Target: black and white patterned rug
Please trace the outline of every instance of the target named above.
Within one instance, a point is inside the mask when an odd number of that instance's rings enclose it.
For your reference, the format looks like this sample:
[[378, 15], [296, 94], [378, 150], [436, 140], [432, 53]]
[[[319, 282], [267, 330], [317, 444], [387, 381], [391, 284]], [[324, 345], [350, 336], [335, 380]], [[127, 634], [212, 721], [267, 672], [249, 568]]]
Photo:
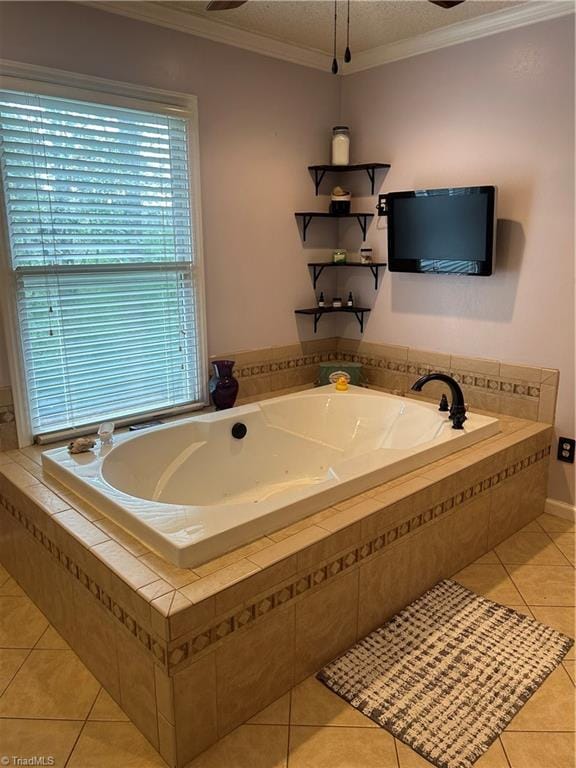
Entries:
[[484, 753], [549, 674], [556, 668], [573, 643], [573, 639], [522, 614], [477, 595], [456, 582], [445, 579], [321, 671], [317, 678], [353, 706], [439, 768], [469, 768]]

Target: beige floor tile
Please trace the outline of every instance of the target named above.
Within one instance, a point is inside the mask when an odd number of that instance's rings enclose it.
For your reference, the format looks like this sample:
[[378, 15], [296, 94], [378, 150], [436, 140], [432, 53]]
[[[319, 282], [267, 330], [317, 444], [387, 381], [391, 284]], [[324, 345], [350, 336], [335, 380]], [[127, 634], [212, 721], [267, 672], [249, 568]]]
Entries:
[[574, 768], [574, 738], [572, 733], [519, 733], [505, 732], [501, 737], [511, 768]]
[[0, 596], [0, 648], [32, 648], [44, 632], [48, 626], [48, 622], [43, 615], [27, 597], [11, 596]]
[[533, 520], [522, 528], [521, 527], [520, 532], [529, 532], [531, 531], [542, 532], [543, 528], [540, 525], [537, 520]]
[[514, 583], [520, 592], [524, 600], [529, 606], [534, 605], [574, 606], [576, 602], [575, 587], [575, 570], [570, 566], [548, 566], [512, 565], [507, 568]]
[[555, 544], [569, 561], [574, 565], [576, 562], [576, 538], [574, 533], [558, 533], [552, 532], [550, 534]]
[[29, 652], [27, 649], [0, 649], [0, 695], [1, 695], [25, 660]]
[[552, 673], [536, 691], [513, 719], [507, 727], [506, 731], [575, 731], [575, 725], [574, 686], [564, 667], [560, 666]]
[[377, 728], [377, 724], [361, 713], [330, 690], [314, 677], [310, 677], [294, 688], [292, 692], [292, 703], [290, 719], [292, 725], [368, 727]]
[[503, 564], [545, 565], [568, 565], [568, 561], [546, 533], [530, 532], [518, 532], [497, 546], [496, 551]]
[[290, 768], [398, 768], [393, 736], [381, 728], [368, 729], [360, 728], [332, 727], [319, 728], [303, 726], [292, 726], [290, 730], [290, 740], [289, 763]]
[[574, 532], [575, 528], [575, 524], [573, 522], [558, 516], [545, 513], [536, 519], [537, 521], [544, 530], [550, 532]]
[[514, 606], [515, 605], [511, 605], [507, 607], [509, 607], [516, 611], [516, 612], [532, 618], [534, 618], [532, 611], [528, 606], [524, 605]]
[[574, 683], [576, 684], [576, 661], [572, 659], [573, 660], [563, 660], [563, 667], [567, 672]]
[[0, 596], [26, 596], [26, 593], [24, 591], [12, 577], [9, 577], [0, 587]]
[[40, 649], [51, 650], [68, 650], [71, 648], [51, 625], [50, 625], [39, 639], [35, 647], [36, 650]]
[[17, 673], [0, 699], [0, 717], [21, 717], [47, 719], [52, 718], [70, 720], [86, 718], [101, 687], [72, 651], [33, 650]]
[[[477, 760], [474, 764], [474, 768], [509, 768], [504, 751], [499, 739], [497, 739], [482, 757]], [[420, 756], [412, 749], [398, 740], [396, 740], [396, 746], [398, 754], [399, 764], [399, 768], [429, 768], [433, 764]]]
[[247, 723], [261, 725], [288, 725], [290, 718], [290, 700], [291, 694], [287, 693], [274, 702], [250, 719]]
[[502, 565], [490, 564], [472, 564], [456, 574], [453, 578], [467, 588], [496, 602], [508, 605], [520, 605], [525, 602]]
[[229, 734], [194, 760], [187, 768], [285, 768], [287, 764], [288, 734], [290, 728], [280, 725], [244, 725]]
[[166, 764], [149, 743], [131, 723], [104, 722], [87, 722], [67, 764], [67, 768], [166, 768]]
[[[552, 627], [556, 629], [569, 637], [574, 638], [576, 634], [576, 610], [572, 607], [538, 606], [533, 606], [531, 610], [535, 618], [542, 623]], [[565, 658], [570, 659], [576, 658], [574, 645], [568, 652]]]
[[99, 693], [89, 715], [88, 720], [93, 721], [129, 722], [129, 718], [103, 687]]
[[476, 560], [472, 564], [476, 565], [483, 564], [500, 564], [500, 561], [495, 551], [491, 550], [482, 556]]
[[[10, 765], [16, 765], [15, 757], [26, 761], [32, 757], [48, 759], [52, 758], [54, 762], [44, 763], [59, 768], [64, 767], [81, 729], [84, 723], [78, 721], [72, 722], [66, 721], [13, 719], [0, 719], [0, 754], [10, 756]], [[19, 763], [23, 765], [29, 763]]]

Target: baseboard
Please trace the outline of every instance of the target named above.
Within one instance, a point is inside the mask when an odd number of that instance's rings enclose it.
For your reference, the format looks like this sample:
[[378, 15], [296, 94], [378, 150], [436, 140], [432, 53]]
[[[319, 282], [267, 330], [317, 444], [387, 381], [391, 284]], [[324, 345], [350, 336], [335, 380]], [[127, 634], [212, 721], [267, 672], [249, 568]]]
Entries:
[[563, 518], [576, 522], [576, 506], [554, 499], [548, 498], [545, 504], [545, 512]]

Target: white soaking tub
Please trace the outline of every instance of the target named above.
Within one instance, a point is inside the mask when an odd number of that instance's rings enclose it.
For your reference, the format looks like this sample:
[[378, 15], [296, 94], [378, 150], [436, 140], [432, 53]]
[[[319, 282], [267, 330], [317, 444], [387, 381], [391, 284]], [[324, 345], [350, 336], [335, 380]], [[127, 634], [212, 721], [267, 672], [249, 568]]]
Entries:
[[[435, 405], [355, 387], [340, 393], [331, 385], [223, 411], [190, 417], [144, 431], [114, 436], [114, 445], [71, 456], [65, 447], [48, 451], [42, 457], [44, 469], [165, 558], [182, 567], [192, 567], [315, 512], [497, 433], [499, 420], [470, 413], [462, 431], [453, 429], [446, 413], [439, 412]], [[232, 437], [232, 426], [242, 422], [248, 430], [243, 440]]]

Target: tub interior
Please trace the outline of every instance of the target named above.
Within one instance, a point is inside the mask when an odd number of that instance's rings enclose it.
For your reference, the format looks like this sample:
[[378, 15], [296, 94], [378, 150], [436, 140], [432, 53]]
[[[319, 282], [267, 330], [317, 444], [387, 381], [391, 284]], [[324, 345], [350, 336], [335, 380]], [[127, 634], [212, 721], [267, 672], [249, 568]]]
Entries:
[[447, 425], [446, 416], [415, 403], [363, 394], [335, 395], [314, 395], [260, 404], [240, 418], [248, 430], [245, 438], [240, 440], [231, 437], [232, 422], [229, 416], [204, 421], [200, 418], [185, 424], [140, 436], [115, 447], [102, 462], [102, 477], [111, 486], [129, 495], [162, 503], [202, 506], [251, 502], [258, 503], [291, 489], [316, 485], [331, 479], [337, 480], [342, 462], [378, 451], [408, 450], [435, 439]]

